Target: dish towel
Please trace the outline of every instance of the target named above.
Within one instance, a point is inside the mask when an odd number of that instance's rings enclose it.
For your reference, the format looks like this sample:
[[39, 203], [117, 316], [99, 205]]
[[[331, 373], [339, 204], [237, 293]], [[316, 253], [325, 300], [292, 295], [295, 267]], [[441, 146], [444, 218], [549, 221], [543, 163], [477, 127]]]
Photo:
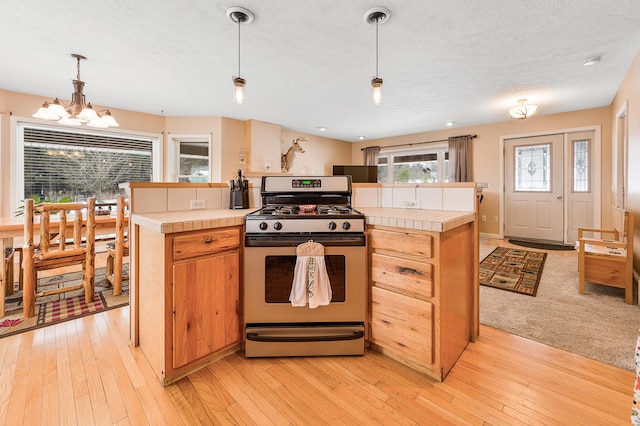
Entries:
[[296, 253], [297, 257], [294, 272], [294, 276], [289, 300], [294, 307], [302, 307], [308, 304], [309, 308], [313, 309], [319, 306], [328, 305], [332, 297], [332, 292], [328, 275], [326, 269], [326, 265], [324, 255], [324, 246], [318, 242], [308, 241], [297, 246]]

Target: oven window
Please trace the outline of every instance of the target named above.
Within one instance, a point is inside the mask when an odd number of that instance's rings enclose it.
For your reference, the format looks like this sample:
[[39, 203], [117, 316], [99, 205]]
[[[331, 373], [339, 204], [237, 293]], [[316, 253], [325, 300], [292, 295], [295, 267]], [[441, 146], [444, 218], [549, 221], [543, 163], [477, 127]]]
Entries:
[[[265, 256], [265, 303], [289, 303], [289, 297], [291, 290], [294, 276], [294, 272], [297, 256]], [[345, 256], [341, 255], [325, 255], [324, 257], [332, 291], [332, 296], [331, 303], [345, 302]]]

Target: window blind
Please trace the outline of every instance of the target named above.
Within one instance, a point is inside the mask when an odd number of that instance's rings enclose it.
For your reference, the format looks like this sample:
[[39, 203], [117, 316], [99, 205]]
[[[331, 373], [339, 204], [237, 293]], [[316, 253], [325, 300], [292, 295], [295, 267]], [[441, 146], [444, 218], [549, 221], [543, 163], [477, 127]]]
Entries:
[[126, 137], [109, 134], [81, 133], [31, 127], [24, 127], [24, 197], [54, 200], [67, 197], [74, 201], [80, 201], [94, 195], [101, 202], [115, 199], [119, 193], [119, 184], [123, 182], [140, 182], [151, 181], [153, 160], [153, 141], [149, 139]]

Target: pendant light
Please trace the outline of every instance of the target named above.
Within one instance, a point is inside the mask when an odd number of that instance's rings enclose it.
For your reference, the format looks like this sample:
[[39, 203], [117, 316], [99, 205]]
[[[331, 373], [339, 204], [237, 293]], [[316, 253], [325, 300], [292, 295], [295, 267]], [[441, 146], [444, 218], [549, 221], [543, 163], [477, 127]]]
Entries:
[[233, 77], [234, 90], [233, 97], [234, 102], [238, 104], [242, 104], [244, 99], [244, 89], [246, 84], [246, 80], [242, 78], [240, 73], [241, 67], [241, 37], [240, 39], [241, 31], [241, 24], [248, 24], [252, 22], [254, 18], [253, 13], [247, 9], [240, 7], [232, 7], [227, 10], [227, 15], [233, 22], [238, 24], [238, 75]]
[[375, 75], [371, 81], [372, 92], [371, 93], [371, 101], [373, 105], [379, 105], [382, 100], [382, 91], [383, 79], [378, 77], [378, 58], [379, 54], [378, 43], [378, 26], [388, 20], [390, 16], [390, 12], [388, 9], [381, 7], [377, 7], [368, 10], [364, 16], [365, 21], [370, 24], [375, 24], [376, 28], [376, 71]]
[[516, 119], [525, 119], [530, 117], [535, 114], [538, 110], [538, 105], [526, 105], [527, 99], [521, 99], [517, 102], [521, 105], [509, 109], [507, 114], [509, 118]]
[[80, 61], [87, 58], [79, 54], [70, 54], [77, 60], [77, 78], [73, 81], [74, 91], [69, 105], [66, 105], [57, 98], [50, 102], [45, 101], [38, 111], [32, 115], [33, 117], [48, 120], [55, 120], [61, 124], [78, 126], [84, 124], [93, 127], [115, 127], [119, 126], [115, 119], [108, 110], [95, 111], [90, 103], [87, 104], [83, 92], [85, 82], [80, 79]]

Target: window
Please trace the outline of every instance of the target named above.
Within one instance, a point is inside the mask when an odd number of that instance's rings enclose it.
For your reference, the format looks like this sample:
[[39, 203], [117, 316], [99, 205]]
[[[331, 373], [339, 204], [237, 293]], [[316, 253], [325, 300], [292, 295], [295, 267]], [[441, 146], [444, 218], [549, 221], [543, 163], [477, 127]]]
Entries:
[[218, 139], [214, 140], [210, 134], [168, 134], [168, 149], [167, 156], [171, 159], [167, 175], [169, 180], [179, 182], [191, 182], [196, 183], [215, 182], [221, 180], [221, 146]]
[[178, 158], [179, 164], [179, 171], [178, 182], [209, 182], [209, 141], [177, 141], [179, 148], [179, 154]]
[[389, 183], [414, 183], [449, 182], [449, 168], [448, 145], [432, 143], [419, 149], [405, 150], [399, 150], [395, 151], [382, 149], [379, 155], [378, 166], [378, 182]]
[[87, 197], [94, 196], [99, 201], [115, 200], [120, 192], [118, 184], [125, 182], [146, 182], [154, 180], [160, 173], [154, 165], [159, 163], [157, 149], [159, 138], [121, 133], [62, 128], [57, 126], [43, 126], [27, 123], [19, 123], [17, 142], [18, 175], [16, 181], [18, 199], [32, 198], [56, 200], [66, 197], [73, 201], [84, 201]]
[[590, 140], [572, 140], [573, 168], [573, 192], [590, 192]]

